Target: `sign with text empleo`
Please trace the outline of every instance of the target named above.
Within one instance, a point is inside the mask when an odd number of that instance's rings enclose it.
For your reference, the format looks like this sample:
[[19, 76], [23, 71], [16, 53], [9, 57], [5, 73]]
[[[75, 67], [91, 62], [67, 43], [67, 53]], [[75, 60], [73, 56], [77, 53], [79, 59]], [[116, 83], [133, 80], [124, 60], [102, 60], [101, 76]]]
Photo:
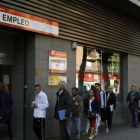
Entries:
[[4, 25], [17, 28], [31, 31], [40, 33], [58, 37], [59, 31], [59, 24], [56, 22], [55, 22], [45, 19], [31, 15], [14, 10], [0, 6], [0, 24], [3, 25]]

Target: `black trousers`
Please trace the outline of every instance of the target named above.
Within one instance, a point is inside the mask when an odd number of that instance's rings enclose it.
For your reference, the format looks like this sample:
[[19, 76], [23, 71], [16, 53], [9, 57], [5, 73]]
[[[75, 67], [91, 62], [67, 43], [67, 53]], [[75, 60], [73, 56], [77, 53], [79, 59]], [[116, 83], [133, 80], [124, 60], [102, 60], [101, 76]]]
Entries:
[[13, 136], [12, 125], [12, 116], [4, 116], [4, 118], [5, 119], [1, 120], [0, 121], [1, 122], [8, 124], [8, 134], [3, 132], [0, 133], [0, 139], [4, 138], [6, 135], [6, 138], [9, 133], [9, 140], [13, 140]]
[[59, 120], [60, 130], [60, 139], [63, 140], [69, 140], [70, 139], [68, 134], [66, 126], [67, 122], [66, 120]]
[[113, 114], [113, 110], [111, 113], [110, 108], [107, 108], [106, 113], [107, 117], [108, 127], [110, 129], [112, 125]]
[[33, 127], [34, 133], [35, 133], [39, 140], [45, 140], [45, 118], [33, 118]]

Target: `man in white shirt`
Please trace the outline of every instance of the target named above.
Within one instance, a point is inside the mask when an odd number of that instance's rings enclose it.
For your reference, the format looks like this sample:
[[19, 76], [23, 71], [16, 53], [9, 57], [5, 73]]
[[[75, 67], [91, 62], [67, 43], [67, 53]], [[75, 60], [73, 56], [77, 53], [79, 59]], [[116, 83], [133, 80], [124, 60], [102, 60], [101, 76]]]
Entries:
[[46, 94], [41, 90], [41, 86], [39, 84], [35, 86], [35, 101], [32, 102], [31, 107], [34, 107], [33, 122], [33, 129], [35, 133], [39, 140], [45, 139], [45, 124], [46, 112], [46, 108], [49, 107], [48, 99]]

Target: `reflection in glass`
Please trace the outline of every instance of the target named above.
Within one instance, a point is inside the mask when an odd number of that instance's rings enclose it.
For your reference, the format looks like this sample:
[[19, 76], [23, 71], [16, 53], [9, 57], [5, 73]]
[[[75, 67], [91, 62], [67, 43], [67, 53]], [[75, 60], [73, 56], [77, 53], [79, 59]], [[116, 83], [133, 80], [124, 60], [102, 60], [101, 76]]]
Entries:
[[117, 101], [121, 101], [121, 88], [122, 76], [121, 72], [120, 63], [121, 55], [116, 53], [112, 52], [103, 51], [98, 49], [93, 48], [89, 48], [78, 46], [76, 53], [76, 86], [77, 86], [79, 90], [79, 94], [85, 99], [87, 98], [89, 89], [96, 83], [101, 83], [102, 89], [106, 91], [107, 91], [107, 87], [110, 85], [111, 85], [115, 88], [113, 90], [117, 97]]

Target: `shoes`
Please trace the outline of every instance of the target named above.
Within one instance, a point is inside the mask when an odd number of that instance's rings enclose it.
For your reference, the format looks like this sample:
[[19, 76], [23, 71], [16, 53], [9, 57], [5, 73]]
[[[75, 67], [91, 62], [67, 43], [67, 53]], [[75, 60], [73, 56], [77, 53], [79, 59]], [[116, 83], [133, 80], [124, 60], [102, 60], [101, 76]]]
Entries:
[[106, 130], [107, 134], [109, 131], [109, 129], [107, 127]]
[[137, 124], [136, 126], [135, 124], [135, 128], [138, 128]]
[[91, 136], [90, 135], [89, 140], [92, 140], [94, 138], [94, 134], [93, 136]]
[[93, 136], [97, 136], [98, 135], [98, 131], [94, 133], [96, 134]]
[[134, 127], [136, 125], [133, 124], [129, 127]]
[[88, 135], [89, 133], [88, 132], [84, 132], [84, 133], [81, 134], [83, 135]]

